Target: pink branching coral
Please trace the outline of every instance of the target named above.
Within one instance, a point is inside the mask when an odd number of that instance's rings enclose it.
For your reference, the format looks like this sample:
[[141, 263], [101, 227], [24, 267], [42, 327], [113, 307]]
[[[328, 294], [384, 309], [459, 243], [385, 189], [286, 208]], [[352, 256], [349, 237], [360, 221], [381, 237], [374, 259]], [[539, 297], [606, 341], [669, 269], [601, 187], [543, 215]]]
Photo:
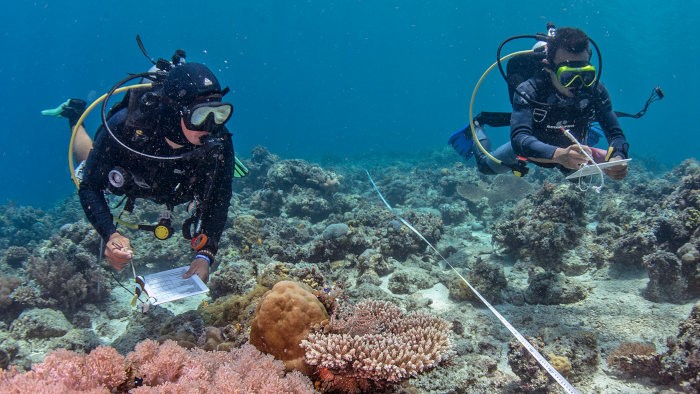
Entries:
[[[20, 373], [15, 370], [0, 371], [0, 394], [11, 393], [74, 393], [78, 392], [109, 393], [127, 392], [138, 393], [315, 393], [310, 380], [298, 372], [285, 373], [283, 363], [259, 351], [249, 344], [226, 352], [220, 351], [188, 350], [179, 346], [173, 340], [160, 344], [149, 339], [139, 344], [125, 359], [111, 347], [99, 347], [87, 355], [61, 350], [51, 353], [44, 362], [35, 366], [32, 371]], [[141, 387], [133, 387], [135, 379], [142, 382]]]
[[333, 381], [342, 382], [345, 387], [349, 377], [357, 380], [353, 387], [365, 390], [373, 385], [378, 386], [389, 383], [396, 383], [434, 367], [447, 358], [451, 354], [450, 323], [442, 319], [422, 313], [413, 313], [407, 314], [391, 302], [373, 301], [365, 301], [355, 306], [352, 310], [333, 318], [324, 332], [313, 332], [301, 345], [306, 351], [305, 359], [308, 364], [318, 366], [319, 376], [326, 389], [345, 390]]

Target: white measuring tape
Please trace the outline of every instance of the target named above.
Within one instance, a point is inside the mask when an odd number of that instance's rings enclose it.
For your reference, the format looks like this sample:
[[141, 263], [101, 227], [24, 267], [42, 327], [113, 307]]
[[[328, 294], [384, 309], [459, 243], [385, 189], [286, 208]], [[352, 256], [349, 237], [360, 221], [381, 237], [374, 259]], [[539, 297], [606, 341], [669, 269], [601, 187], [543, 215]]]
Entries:
[[568, 394], [578, 394], [577, 390], [543, 357], [539, 351], [516, 330], [470, 283], [460, 274], [450, 262], [446, 260], [436, 248], [418, 231], [408, 222], [396, 213], [383, 196], [367, 170], [365, 171], [373, 187], [383, 202], [392, 214], [418, 236], [444, 261], [481, 301], [498, 319], [547, 372]]

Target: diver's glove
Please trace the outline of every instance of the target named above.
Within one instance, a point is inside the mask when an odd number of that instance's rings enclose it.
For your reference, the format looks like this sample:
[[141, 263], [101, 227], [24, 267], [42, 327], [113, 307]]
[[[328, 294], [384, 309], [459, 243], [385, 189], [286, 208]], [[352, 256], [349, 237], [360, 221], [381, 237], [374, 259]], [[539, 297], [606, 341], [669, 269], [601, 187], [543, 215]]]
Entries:
[[452, 134], [449, 139], [448, 142], [460, 156], [464, 157], [467, 161], [473, 154], [473, 139], [471, 138], [471, 134], [467, 134], [468, 129], [469, 125], [467, 127], [463, 129]]
[[84, 112], [86, 108], [86, 102], [80, 99], [71, 98], [57, 107], [58, 108], [42, 110], [41, 113], [42, 115], [51, 116], [57, 116], [63, 117], [68, 119], [71, 129], [75, 126], [80, 118]]

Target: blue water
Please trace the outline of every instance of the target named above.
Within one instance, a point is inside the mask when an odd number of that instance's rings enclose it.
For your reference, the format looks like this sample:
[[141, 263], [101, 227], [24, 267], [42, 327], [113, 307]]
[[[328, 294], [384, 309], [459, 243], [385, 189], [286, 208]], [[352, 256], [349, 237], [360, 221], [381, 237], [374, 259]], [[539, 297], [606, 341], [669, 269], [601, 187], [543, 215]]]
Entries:
[[[696, 32], [700, 3], [673, 1], [570, 1], [554, 7], [555, 2], [469, 1], [144, 1], [96, 2], [84, 1], [18, 1], [5, 6], [1, 17], [0, 61], [0, 118], [4, 121], [0, 151], [0, 204], [10, 200], [44, 207], [73, 193], [67, 163], [69, 134], [66, 121], [39, 115], [41, 109], [53, 107], [71, 96], [94, 100], [129, 72], [141, 72], [150, 66], [137, 47], [134, 36], [139, 33], [152, 57], [169, 57], [177, 47], [188, 51], [188, 60], [207, 63], [232, 90], [229, 99], [236, 107], [230, 126], [238, 154], [246, 159], [255, 145], [262, 145], [285, 158], [348, 160], [364, 154], [395, 154], [397, 159], [443, 148], [450, 133], [468, 122], [467, 108], [472, 89], [484, 70], [493, 62], [498, 44], [508, 36], [543, 31], [547, 21], [583, 28], [602, 47], [604, 63], [603, 79], [611, 93], [616, 110], [637, 112], [654, 86], [661, 85], [668, 97], [653, 106], [643, 119], [621, 121], [631, 144], [632, 157], [648, 157], [670, 166], [699, 153], [694, 115], [697, 108], [699, 48]], [[476, 110], [509, 110], [505, 83], [494, 72], [480, 90]], [[529, 49], [531, 40], [513, 44], [512, 50]], [[91, 131], [97, 127], [99, 120], [95, 114], [86, 123]], [[494, 132], [497, 142], [508, 134], [506, 129]]]

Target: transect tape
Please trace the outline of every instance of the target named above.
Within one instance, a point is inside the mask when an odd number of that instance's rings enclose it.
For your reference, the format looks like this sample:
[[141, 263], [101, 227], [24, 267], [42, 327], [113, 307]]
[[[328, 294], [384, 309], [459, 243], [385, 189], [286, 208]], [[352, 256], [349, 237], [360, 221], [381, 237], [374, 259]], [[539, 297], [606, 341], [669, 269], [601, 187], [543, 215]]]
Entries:
[[512, 334], [521, 344], [537, 361], [558, 384], [569, 394], [578, 394], [577, 390], [550, 364], [532, 344], [528, 341], [477, 291], [440, 253], [427, 239], [408, 222], [397, 214], [385, 199], [379, 190], [368, 171], [365, 171], [374, 189], [390, 212], [399, 220], [424, 241], [456, 274], [482, 302]]

